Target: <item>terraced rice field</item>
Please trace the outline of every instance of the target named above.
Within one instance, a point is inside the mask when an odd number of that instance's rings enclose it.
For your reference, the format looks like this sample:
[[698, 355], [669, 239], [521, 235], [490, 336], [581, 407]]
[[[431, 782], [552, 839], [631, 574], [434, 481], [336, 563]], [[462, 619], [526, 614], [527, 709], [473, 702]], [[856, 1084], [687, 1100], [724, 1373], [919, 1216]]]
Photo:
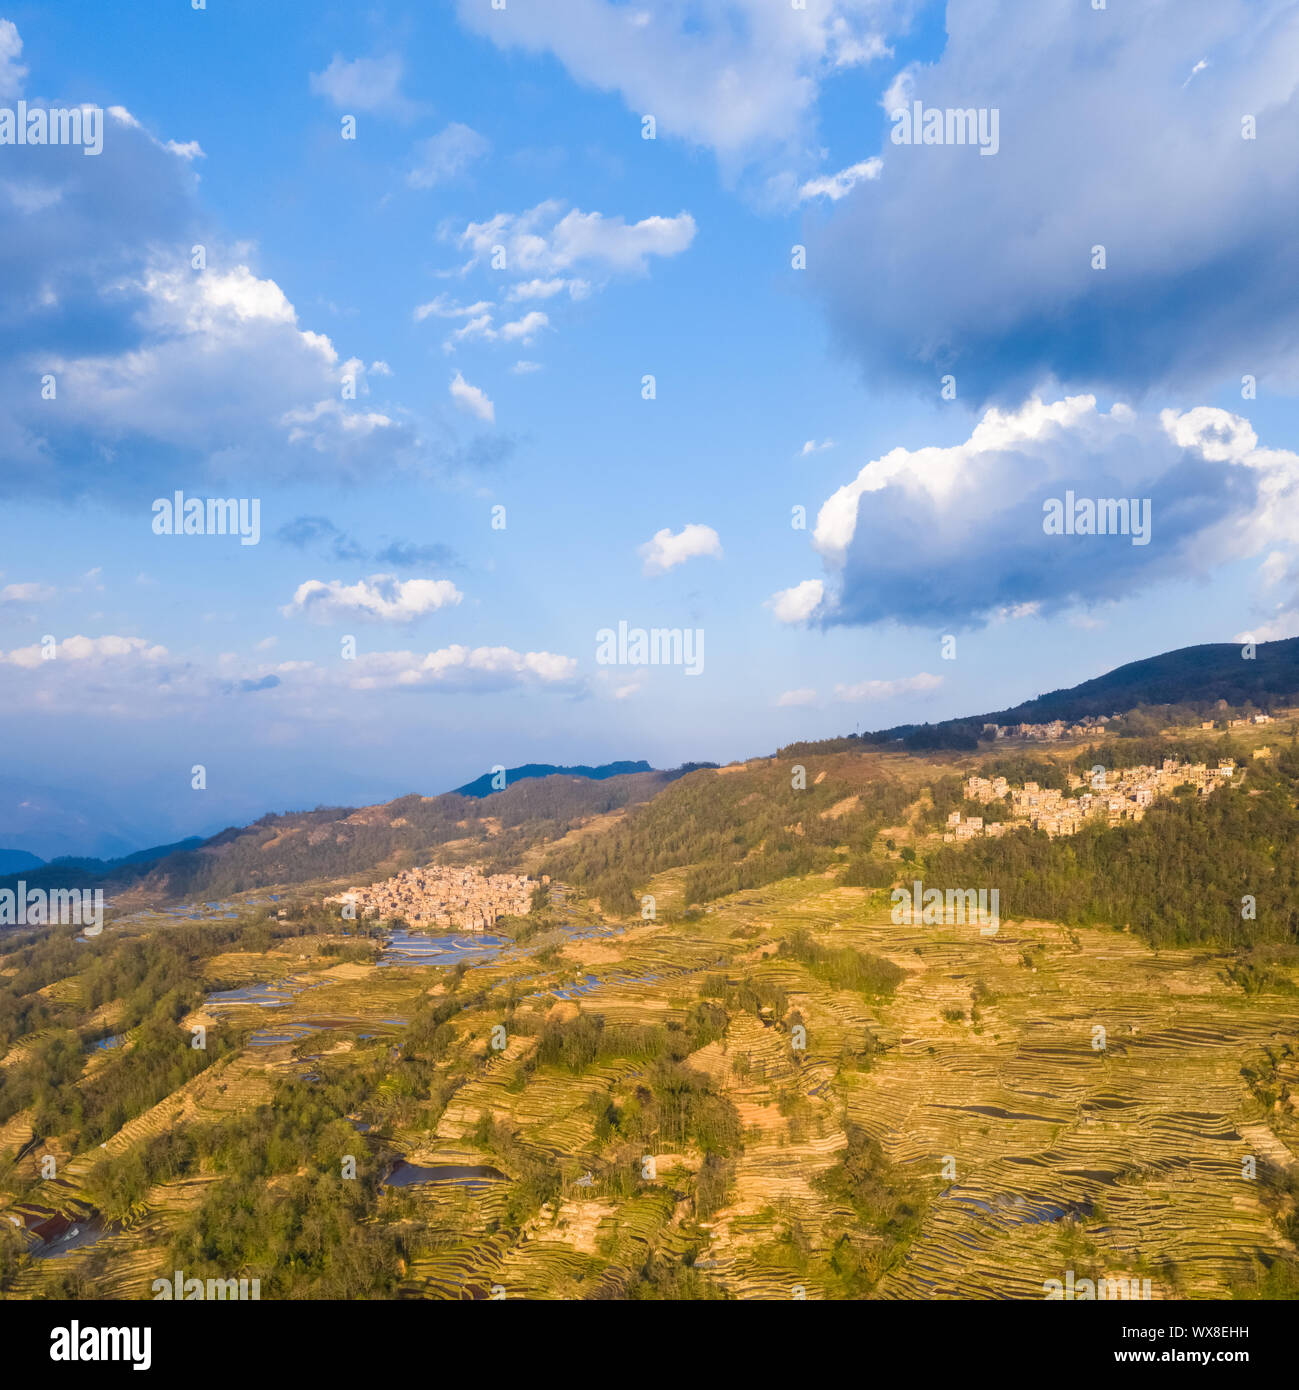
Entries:
[[[90, 1167], [169, 1129], [246, 1112], [270, 1099], [277, 1079], [384, 1057], [424, 1001], [473, 990], [493, 1001], [456, 1016], [455, 1089], [426, 1124], [381, 1088], [358, 1123], [357, 1152], [394, 1154], [414, 1166], [498, 1169], [498, 1177], [386, 1187], [374, 1217], [407, 1237], [399, 1291], [406, 1298], [618, 1298], [654, 1260], [692, 1260], [698, 1277], [738, 1298], [842, 1297], [835, 1245], [859, 1218], [820, 1181], [845, 1157], [851, 1129], [867, 1134], [924, 1201], [918, 1229], [872, 1287], [881, 1299], [1042, 1299], [1046, 1280], [1076, 1276], [1150, 1277], [1154, 1297], [1218, 1297], [1252, 1277], [1259, 1257], [1287, 1249], [1256, 1172], [1293, 1166], [1299, 1143], [1293, 1096], [1267, 1105], [1241, 1070], [1299, 1037], [1299, 995], [1280, 986], [1248, 997], [1225, 977], [1223, 959], [1205, 951], [1153, 951], [1129, 933], [1007, 921], [990, 937], [971, 927], [894, 926], [881, 896], [816, 875], [737, 895], [690, 919], [602, 926], [577, 920], [526, 943], [472, 951], [459, 985], [436, 956], [391, 964], [331, 964], [314, 942], [214, 959], [214, 978], [224, 984], [190, 1020], [244, 1040], [237, 1050], [122, 1127], [103, 1148], [62, 1163], [55, 1207], [74, 1209]], [[543, 1020], [596, 1014], [614, 1032], [684, 1024], [720, 978], [787, 996], [785, 1015], [729, 1003], [724, 1032], [690, 1054], [685, 1065], [734, 1106], [742, 1136], [721, 1203], [698, 1219], [695, 1192], [703, 1156], [691, 1145], [656, 1144], [651, 1167], [596, 1132], [602, 1098], [633, 1098], [649, 1070], [636, 1056], [606, 1056], [581, 1070], [534, 1063]], [[207, 1175], [156, 1185], [129, 1225], [95, 1241], [95, 1292], [141, 1298], [166, 1264], [169, 1237], [213, 1179]], [[894, 994], [879, 1000], [825, 983], [778, 946], [800, 927], [819, 942], [884, 957], [906, 973]], [[558, 1195], [522, 1215], [513, 1196], [528, 1164], [559, 1175]], [[7, 1297], [40, 1296], [54, 1264], [86, 1264], [90, 1249], [28, 1264]], [[0, 1130], [0, 1149], [11, 1159], [34, 1137], [21, 1114]], [[486, 1116], [512, 1136], [511, 1158], [493, 1152], [482, 1136]], [[490, 1042], [506, 996], [513, 1011], [503, 1047]], [[1281, 1090], [1299, 1080], [1293, 1053], [1274, 1068]], [[793, 1021], [806, 1028], [806, 1048], [794, 1047]], [[674, 885], [664, 875], [659, 901], [671, 905]]]

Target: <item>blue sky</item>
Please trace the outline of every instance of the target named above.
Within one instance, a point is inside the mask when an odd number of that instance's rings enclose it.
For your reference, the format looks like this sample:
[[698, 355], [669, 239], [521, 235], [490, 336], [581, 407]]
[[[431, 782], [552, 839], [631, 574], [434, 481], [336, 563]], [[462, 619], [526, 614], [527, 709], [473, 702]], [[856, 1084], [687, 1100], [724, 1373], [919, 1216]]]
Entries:
[[[443, 791], [497, 764], [737, 758], [801, 738], [992, 709], [1186, 643], [1295, 634], [1298, 460], [1295, 456], [1299, 19], [1293, 2], [1116, 5], [774, 0], [465, 0], [447, 4], [119, 6], [66, 1], [0, 10], [0, 107], [93, 105], [104, 109], [103, 152], [0, 145], [0, 381], [0, 708], [8, 754], [0, 784], [0, 842], [46, 854], [162, 840], [289, 808]], [[1042, 502], [1065, 493], [1151, 499], [1152, 539], [1043, 535]], [[704, 671], [597, 663], [597, 632], [618, 625], [703, 629]], [[153, 500], [186, 496], [258, 499], [260, 539], [153, 533]], [[892, 110], [925, 105], [999, 112], [999, 149], [894, 143]]]

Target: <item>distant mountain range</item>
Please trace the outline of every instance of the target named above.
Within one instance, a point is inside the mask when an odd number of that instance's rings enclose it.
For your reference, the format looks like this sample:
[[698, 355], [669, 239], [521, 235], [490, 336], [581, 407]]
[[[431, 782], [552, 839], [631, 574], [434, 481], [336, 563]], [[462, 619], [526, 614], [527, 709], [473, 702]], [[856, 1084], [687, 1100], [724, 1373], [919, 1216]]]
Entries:
[[480, 798], [523, 780], [559, 775], [597, 780], [604, 780], [612, 777], [653, 771], [649, 762], [639, 761], [619, 761], [593, 767], [584, 765], [566, 766], [543, 764], [530, 764], [504, 770], [503, 786], [497, 786], [501, 774], [489, 772], [455, 790], [455, 794]]
[[[409, 795], [379, 806], [328, 808], [263, 817], [247, 827], [231, 827], [206, 840], [189, 840], [109, 861], [69, 858], [21, 873], [29, 888], [102, 887], [110, 900], [120, 894], [138, 895], [140, 901], [210, 900], [259, 887], [337, 877], [365, 878], [427, 861], [436, 853], [473, 862], [512, 863], [519, 854], [542, 840], [555, 839], [591, 818], [646, 800], [697, 765], [658, 772], [642, 761], [591, 769], [593, 777], [567, 767], [547, 776], [543, 770], [516, 769], [513, 783], [500, 790], [485, 794]], [[11, 872], [0, 887], [12, 887], [17, 877]]]
[[118, 807], [96, 799], [75, 788], [36, 784], [28, 779], [7, 775], [0, 776], [0, 845], [11, 851], [23, 851], [45, 861], [59, 854], [89, 853], [106, 858], [126, 854], [141, 844], [144, 837], [139, 828], [123, 818]]
[[[409, 795], [382, 805], [269, 815], [246, 827], [231, 827], [207, 839], [192, 838], [110, 858], [65, 857], [46, 863], [19, 846], [0, 850], [0, 887], [11, 886], [19, 875], [32, 887], [103, 886], [108, 894], [126, 893], [144, 900], [211, 899], [264, 886], [331, 878], [381, 876], [435, 856], [505, 868], [542, 843], [557, 839], [592, 818], [653, 800], [667, 785], [690, 772], [717, 764], [691, 764], [660, 772], [639, 759], [592, 766], [525, 765], [504, 771], [504, 788], [494, 788], [491, 772], [440, 796]], [[873, 733], [792, 746], [781, 753], [846, 751], [897, 742], [916, 750], [977, 748], [985, 724], [1037, 723], [1127, 712], [1143, 704], [1208, 709], [1220, 702], [1264, 708], [1299, 700], [1299, 638], [1259, 644], [1247, 660], [1237, 644], [1209, 644], [1186, 648], [1128, 664], [1072, 688], [1057, 690], [1006, 709], [929, 725], [906, 724]]]
[[35, 855], [23, 850], [0, 848], [0, 875], [16, 874], [28, 870], [42, 867], [46, 862]]
[[48, 861], [22, 850], [0, 848], [0, 878], [22, 874], [35, 887], [46, 880], [32, 878], [39, 871], [47, 871], [44, 877], [49, 878], [51, 873], [77, 874], [95, 878], [103, 877], [122, 869], [147, 865], [175, 853], [196, 848], [204, 842], [202, 837], [194, 836], [174, 843], [143, 849], [112, 859], [78, 856], [60, 856]]

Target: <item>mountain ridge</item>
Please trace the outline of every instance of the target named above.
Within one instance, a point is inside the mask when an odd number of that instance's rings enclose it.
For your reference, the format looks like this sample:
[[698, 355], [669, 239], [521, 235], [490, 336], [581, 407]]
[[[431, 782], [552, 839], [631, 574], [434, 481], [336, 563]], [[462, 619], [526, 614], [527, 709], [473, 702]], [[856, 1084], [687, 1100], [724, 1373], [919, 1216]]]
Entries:
[[[210, 898], [275, 884], [391, 872], [437, 855], [506, 868], [524, 851], [562, 836], [588, 820], [650, 801], [671, 782], [716, 763], [691, 764], [661, 772], [641, 760], [567, 767], [531, 763], [505, 771], [505, 788], [492, 788], [492, 772], [438, 796], [409, 795], [372, 806], [270, 814], [246, 826], [230, 826], [215, 835], [141, 851], [114, 860], [70, 859], [20, 873], [31, 888], [99, 886], [135, 897], [170, 901], [197, 895]], [[1204, 707], [1220, 702], [1271, 705], [1299, 692], [1299, 638], [1258, 644], [1251, 659], [1235, 644], [1201, 644], [1128, 663], [1073, 687], [1058, 689], [1002, 711], [786, 747], [779, 755], [880, 750], [900, 743], [902, 752], [978, 750], [985, 723], [1012, 724], [1135, 710], [1143, 704]], [[0, 887], [13, 886], [20, 874], [0, 876]]]

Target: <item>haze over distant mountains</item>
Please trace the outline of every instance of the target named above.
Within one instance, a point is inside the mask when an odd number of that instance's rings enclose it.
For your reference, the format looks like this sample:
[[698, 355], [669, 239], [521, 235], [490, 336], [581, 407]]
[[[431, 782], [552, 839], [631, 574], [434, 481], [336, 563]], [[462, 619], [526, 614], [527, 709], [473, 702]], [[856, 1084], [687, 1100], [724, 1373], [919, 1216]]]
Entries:
[[49, 785], [36, 785], [8, 775], [0, 778], [0, 846], [13, 851], [24, 851], [43, 860], [66, 854], [88, 854], [108, 858], [127, 854], [140, 847], [141, 839], [137, 828], [125, 821], [116, 809], [80, 791]]
[[[926, 725], [908, 724], [859, 736], [862, 743], [877, 744], [903, 738], [912, 746], [973, 747], [984, 723], [1040, 722], [1127, 711], [1139, 705], [1275, 704], [1299, 698], [1299, 637], [1258, 644], [1248, 659], [1236, 643], [1205, 644], [1180, 649], [1124, 665], [1074, 687], [1049, 692], [1008, 709]], [[109, 808], [82, 796], [44, 788], [29, 792], [13, 778], [0, 778], [0, 876], [41, 869], [41, 860], [60, 859], [57, 869], [91, 878], [127, 873], [136, 878], [144, 867], [204, 845], [206, 852], [245, 832], [229, 828], [210, 838], [196, 837], [140, 849]], [[490, 771], [444, 795], [476, 824], [487, 814], [485, 809], [472, 810], [463, 803], [494, 797], [493, 811], [511, 820], [533, 815], [558, 821], [568, 814], [593, 814], [614, 805], [648, 798], [665, 782], [705, 764], [688, 764], [672, 772], [656, 772], [646, 760], [625, 760], [595, 766], [534, 763], [504, 770], [505, 789], [494, 788]], [[362, 815], [346, 807], [263, 817], [256, 826], [288, 826]], [[581, 783], [612, 783], [609, 794], [546, 791], [550, 778], [564, 778], [574, 789]], [[384, 804], [388, 808], [444, 800], [415, 796]], [[411, 840], [409, 850], [425, 848]]]

